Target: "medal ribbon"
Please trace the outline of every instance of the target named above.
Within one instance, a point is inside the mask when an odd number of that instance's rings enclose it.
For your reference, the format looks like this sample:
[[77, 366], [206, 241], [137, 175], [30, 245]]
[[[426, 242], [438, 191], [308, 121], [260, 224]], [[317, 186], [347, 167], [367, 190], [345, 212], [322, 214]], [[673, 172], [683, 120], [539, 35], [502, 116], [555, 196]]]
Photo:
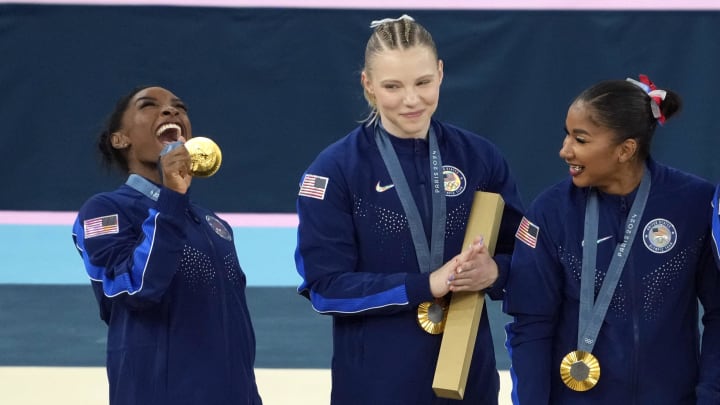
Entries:
[[637, 232], [638, 225], [643, 213], [649, 193], [651, 182], [649, 170], [645, 167], [644, 173], [636, 196], [626, 221], [623, 241], [616, 246], [613, 256], [596, 300], [594, 300], [594, 282], [596, 269], [598, 224], [599, 218], [598, 199], [595, 189], [590, 188], [585, 214], [583, 252], [577, 348], [590, 354], [593, 349], [600, 329], [617, 285]]
[[[125, 184], [145, 195], [156, 202], [160, 194], [160, 188], [148, 180], [141, 176], [136, 174], [131, 174], [127, 179]], [[177, 141], [165, 145], [160, 153], [160, 157], [161, 157], [183, 144], [183, 142]], [[162, 168], [158, 157], [158, 170], [161, 181], [163, 177]]]
[[446, 204], [444, 191], [444, 183], [442, 175], [442, 162], [438, 144], [434, 129], [430, 127], [428, 136], [429, 146], [430, 170], [432, 178], [432, 213], [431, 244], [428, 248], [428, 239], [425, 233], [421, 217], [396, 153], [392, 145], [389, 134], [378, 123], [375, 127], [375, 140], [383, 160], [392, 180], [406, 215], [412, 238], [418, 262], [421, 272], [426, 273], [433, 271], [443, 265], [446, 213]]
[[125, 184], [145, 195], [156, 202], [160, 194], [160, 188], [140, 175], [135, 174], [131, 174], [128, 178]]

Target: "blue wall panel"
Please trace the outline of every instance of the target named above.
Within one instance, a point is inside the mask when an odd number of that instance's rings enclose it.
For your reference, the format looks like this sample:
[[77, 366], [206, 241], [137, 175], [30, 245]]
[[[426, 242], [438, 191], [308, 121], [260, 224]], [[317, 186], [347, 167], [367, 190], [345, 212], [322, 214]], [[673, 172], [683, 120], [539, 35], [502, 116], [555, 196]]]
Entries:
[[324, 146], [348, 132], [367, 112], [358, 81], [371, 20], [408, 12], [433, 32], [446, 68], [438, 117], [492, 138], [508, 157], [527, 202], [542, 189], [565, 176], [566, 166], [556, 157], [563, 135], [564, 116], [572, 97], [597, 80], [646, 73], [661, 86], [677, 90], [686, 100], [686, 110], [657, 133], [655, 154], [660, 160], [717, 181], [720, 177], [720, 165], [713, 152], [720, 149], [717, 92], [720, 87], [720, 12], [713, 11], [658, 11], [340, 10], [168, 7], [154, 6], [52, 6], [0, 4], [0, 148], [1, 210], [76, 210], [92, 193], [117, 186], [121, 179], [99, 171], [93, 143], [101, 123], [117, 97], [138, 84], [159, 84], [170, 88], [189, 103], [195, 134], [213, 137], [225, 152], [223, 166], [215, 177], [194, 182], [192, 197], [220, 212], [292, 212], [301, 172]]

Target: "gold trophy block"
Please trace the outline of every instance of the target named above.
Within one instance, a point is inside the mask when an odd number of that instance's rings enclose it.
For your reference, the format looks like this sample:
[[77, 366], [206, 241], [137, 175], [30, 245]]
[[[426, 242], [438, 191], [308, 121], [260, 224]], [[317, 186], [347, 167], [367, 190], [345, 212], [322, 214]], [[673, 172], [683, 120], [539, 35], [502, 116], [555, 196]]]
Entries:
[[[481, 315], [484, 303], [484, 294], [480, 292], [461, 292], [452, 294], [451, 301], [448, 312], [432, 387], [438, 397], [453, 399], [463, 399]], [[463, 248], [469, 246], [475, 237], [482, 235], [489, 252], [493, 256], [505, 204], [500, 194], [479, 191], [475, 194], [465, 234]], [[494, 350], [491, 346], [488, 350]]]

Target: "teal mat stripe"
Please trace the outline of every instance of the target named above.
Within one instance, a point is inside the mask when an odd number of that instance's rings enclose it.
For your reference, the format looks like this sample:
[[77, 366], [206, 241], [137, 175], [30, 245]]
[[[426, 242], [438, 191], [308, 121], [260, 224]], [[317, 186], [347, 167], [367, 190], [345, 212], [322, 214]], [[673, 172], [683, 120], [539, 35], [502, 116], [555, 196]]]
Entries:
[[[80, 257], [73, 246], [71, 226], [62, 225], [16, 225], [0, 224], [0, 257], [3, 263], [0, 267], [0, 284], [87, 284], [88, 280]], [[272, 287], [297, 286], [301, 280], [294, 267], [294, 253], [297, 231], [295, 227], [233, 227], [236, 246], [242, 267], [247, 276], [249, 286], [267, 286]]]

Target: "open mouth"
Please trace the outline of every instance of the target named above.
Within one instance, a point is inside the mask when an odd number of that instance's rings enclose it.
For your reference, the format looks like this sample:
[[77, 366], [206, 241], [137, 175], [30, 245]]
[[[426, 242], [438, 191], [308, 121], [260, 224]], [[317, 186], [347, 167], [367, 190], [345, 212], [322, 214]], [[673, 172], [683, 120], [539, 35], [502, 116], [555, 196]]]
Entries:
[[178, 124], [174, 123], [167, 123], [162, 125], [157, 129], [155, 134], [159, 140], [162, 144], [166, 144], [178, 141], [182, 133], [182, 128]]
[[579, 174], [584, 170], [584, 166], [576, 165], [569, 165], [569, 169], [571, 174], [574, 176]]

